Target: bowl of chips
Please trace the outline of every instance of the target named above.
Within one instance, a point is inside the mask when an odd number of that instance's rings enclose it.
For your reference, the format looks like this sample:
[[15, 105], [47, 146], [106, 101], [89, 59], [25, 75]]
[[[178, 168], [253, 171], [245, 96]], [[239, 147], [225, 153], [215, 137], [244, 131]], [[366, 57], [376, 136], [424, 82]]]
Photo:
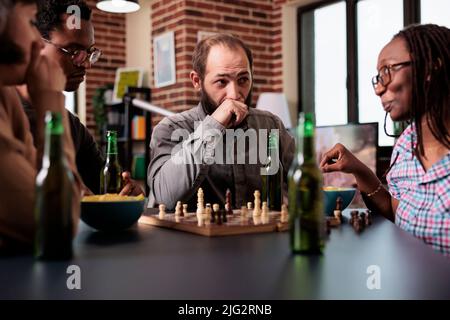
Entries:
[[325, 204], [325, 214], [329, 216], [334, 216], [334, 210], [339, 206], [342, 211], [347, 208], [352, 201], [356, 193], [356, 189], [351, 187], [339, 187], [327, 186], [323, 188]]
[[145, 199], [144, 195], [136, 196], [121, 196], [117, 194], [106, 194], [102, 195], [93, 195], [83, 197], [81, 203], [81, 220], [91, 227], [100, 231], [119, 231], [127, 229], [137, 222], [144, 210]]

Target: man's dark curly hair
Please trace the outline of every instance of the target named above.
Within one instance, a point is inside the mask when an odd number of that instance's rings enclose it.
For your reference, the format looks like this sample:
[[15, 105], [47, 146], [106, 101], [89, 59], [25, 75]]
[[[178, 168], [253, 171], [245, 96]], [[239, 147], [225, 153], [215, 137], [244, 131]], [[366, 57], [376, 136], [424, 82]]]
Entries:
[[61, 26], [64, 22], [62, 18], [62, 15], [67, 13], [67, 8], [74, 5], [80, 8], [81, 15], [81, 19], [89, 21], [91, 17], [91, 10], [88, 6], [84, 0], [38, 0], [37, 3], [38, 3], [37, 26], [41, 34], [44, 38], [49, 39], [49, 35], [51, 31], [55, 30]]

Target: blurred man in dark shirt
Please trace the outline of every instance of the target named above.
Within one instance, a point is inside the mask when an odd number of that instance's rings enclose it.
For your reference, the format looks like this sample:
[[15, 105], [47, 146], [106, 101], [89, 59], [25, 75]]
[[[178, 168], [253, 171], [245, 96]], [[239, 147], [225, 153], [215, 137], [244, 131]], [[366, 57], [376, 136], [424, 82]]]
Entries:
[[[94, 29], [91, 19], [91, 10], [83, 0], [43, 0], [38, 3], [37, 26], [46, 45], [41, 53], [59, 62], [67, 78], [65, 90], [69, 92], [76, 91], [85, 78], [86, 72], [101, 57], [101, 51], [95, 47]], [[103, 156], [94, 138], [80, 121], [78, 117], [67, 111], [69, 115], [69, 121], [76, 154], [76, 165], [85, 185], [94, 193], [98, 193], [100, 188], [100, 173], [105, 161]], [[35, 137], [35, 112], [30, 102], [26, 86], [22, 86], [17, 88], [22, 100], [25, 111], [30, 121], [31, 131]], [[130, 172], [123, 172], [124, 186], [121, 195], [137, 195], [143, 193], [142, 188], [130, 179]], [[71, 6], [75, 6], [79, 9], [80, 17], [75, 16], [76, 11], [71, 10]]]

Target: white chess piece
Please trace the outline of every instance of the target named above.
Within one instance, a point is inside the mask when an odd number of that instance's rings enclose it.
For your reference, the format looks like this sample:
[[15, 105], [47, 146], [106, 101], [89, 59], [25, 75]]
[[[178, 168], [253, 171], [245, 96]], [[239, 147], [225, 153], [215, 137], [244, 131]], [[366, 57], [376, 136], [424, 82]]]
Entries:
[[181, 201], [178, 201], [175, 209], [175, 216], [178, 216], [178, 218], [181, 214], [182, 205]]
[[201, 227], [203, 224], [203, 220], [204, 208], [202, 206], [198, 205], [197, 209], [196, 214], [198, 225], [199, 226]]
[[269, 221], [269, 209], [267, 204], [268, 203], [264, 201], [262, 204], [262, 207], [261, 220], [263, 224], [267, 224]]
[[261, 205], [260, 194], [259, 190], [256, 190], [254, 193], [254, 205], [253, 216], [260, 216], [261, 212]]
[[188, 206], [187, 204], [183, 204], [182, 209], [183, 207], [183, 215], [185, 218], [188, 217], [189, 213], [188, 215]]
[[162, 219], [160, 220], [164, 219], [165, 215], [166, 206], [164, 204], [160, 204], [159, 207], [159, 219]]

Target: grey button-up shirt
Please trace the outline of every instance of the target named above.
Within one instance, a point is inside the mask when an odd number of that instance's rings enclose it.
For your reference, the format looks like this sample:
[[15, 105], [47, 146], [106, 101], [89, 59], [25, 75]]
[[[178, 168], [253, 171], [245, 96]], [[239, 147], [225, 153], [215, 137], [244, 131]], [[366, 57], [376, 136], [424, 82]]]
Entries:
[[287, 198], [287, 172], [294, 156], [295, 143], [293, 138], [283, 125], [281, 120], [271, 113], [250, 107], [248, 117], [236, 128], [227, 130], [218, 122], [204, 111], [201, 104], [190, 110], [165, 118], [154, 128], [150, 145], [150, 163], [148, 169], [148, 183], [150, 188], [149, 201], [149, 207], [153, 207], [160, 203], [165, 204], [167, 209], [173, 209], [178, 201], [188, 204], [190, 210], [195, 210], [197, 202], [197, 191], [200, 186], [204, 190], [204, 203], [215, 203], [224, 204], [226, 189], [230, 189], [232, 193], [232, 203], [234, 207], [239, 207], [254, 199], [254, 191], [262, 189], [261, 169], [267, 158], [267, 135], [271, 129], [279, 129], [279, 150], [280, 168], [283, 172], [283, 196]]

